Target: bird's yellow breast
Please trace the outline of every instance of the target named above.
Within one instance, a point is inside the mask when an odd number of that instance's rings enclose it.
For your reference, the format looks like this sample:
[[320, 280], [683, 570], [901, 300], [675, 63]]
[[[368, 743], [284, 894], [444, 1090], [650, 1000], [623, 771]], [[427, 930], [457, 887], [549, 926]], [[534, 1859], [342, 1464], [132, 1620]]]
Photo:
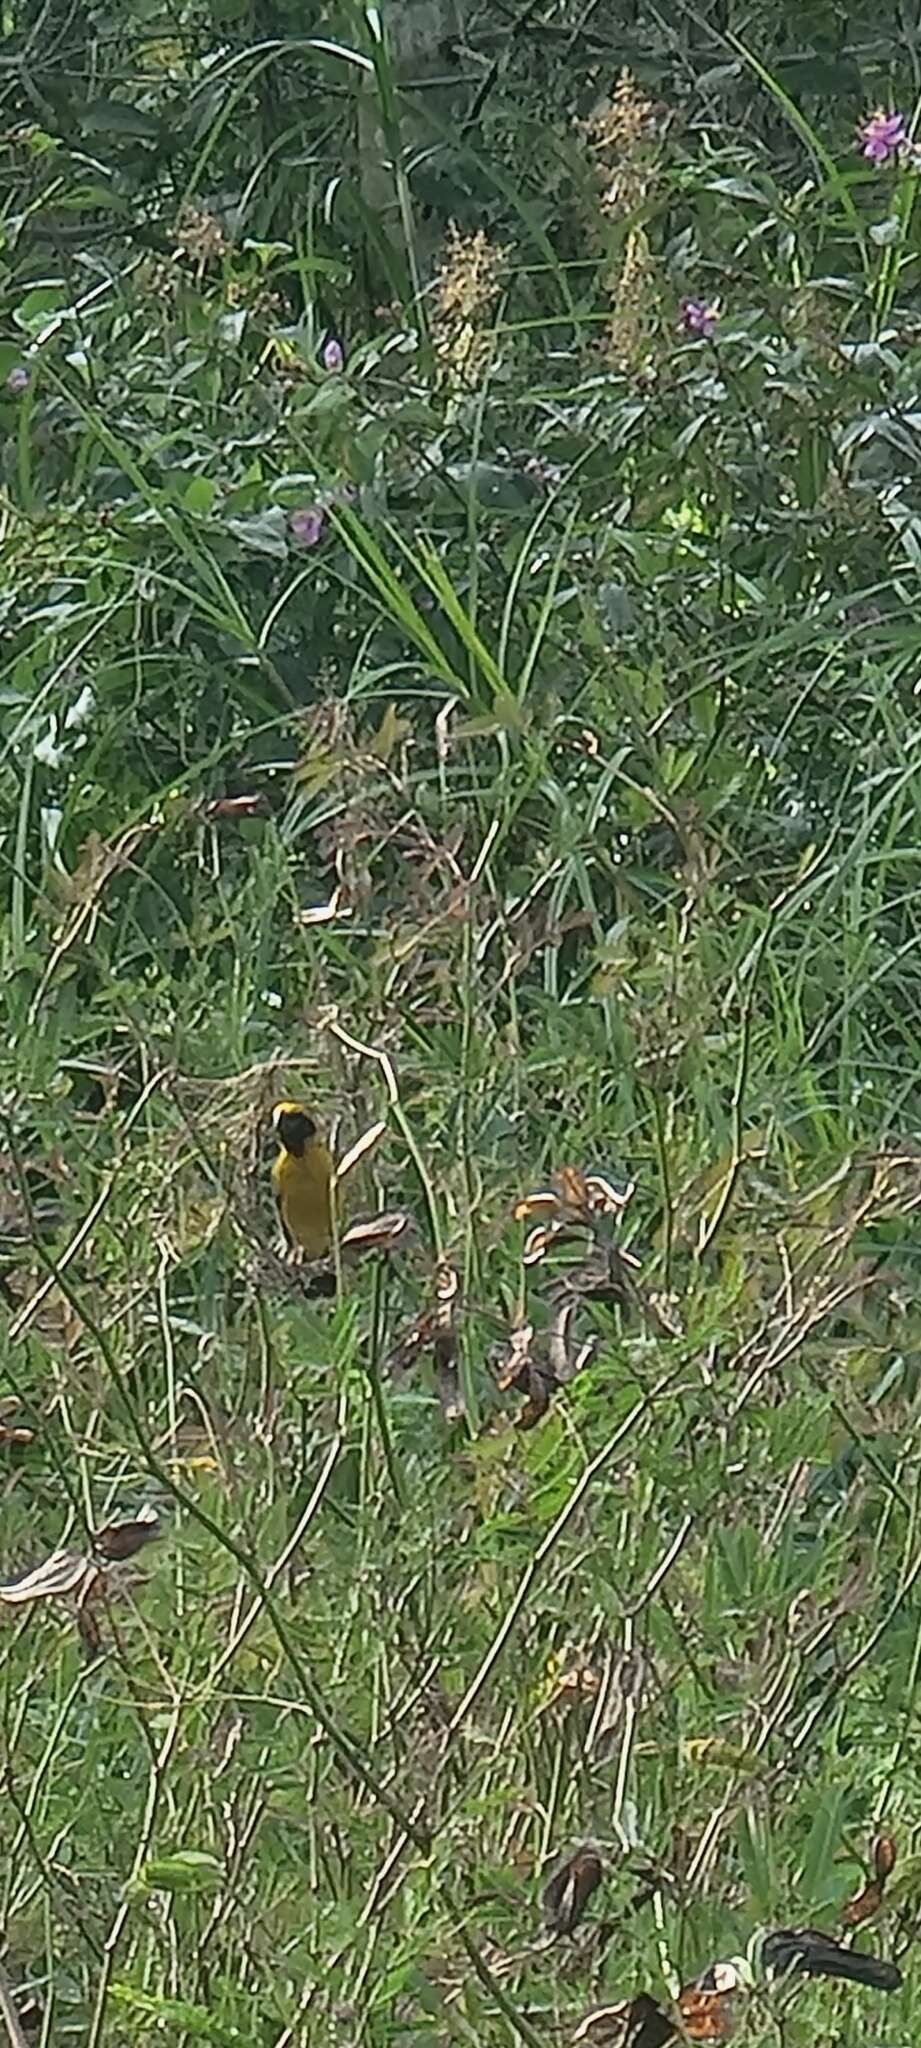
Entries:
[[300, 1247], [308, 1258], [321, 1258], [329, 1251], [331, 1239], [331, 1183], [333, 1167], [332, 1158], [327, 1146], [319, 1139], [312, 1139], [306, 1144], [302, 1153], [297, 1156], [282, 1147], [272, 1168], [272, 1180], [284, 1228], [290, 1241]]

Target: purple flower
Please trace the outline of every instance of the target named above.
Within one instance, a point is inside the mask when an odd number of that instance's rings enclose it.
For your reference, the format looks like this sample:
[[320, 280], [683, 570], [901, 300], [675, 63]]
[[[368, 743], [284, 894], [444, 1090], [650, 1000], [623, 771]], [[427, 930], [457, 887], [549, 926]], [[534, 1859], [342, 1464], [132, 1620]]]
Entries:
[[858, 141], [863, 157], [875, 165], [885, 164], [891, 155], [897, 154], [909, 140], [904, 116], [897, 112], [886, 114], [878, 110], [867, 118], [858, 130]]
[[28, 369], [23, 363], [13, 367], [8, 374], [6, 381], [8, 391], [15, 396], [21, 395], [28, 388], [30, 381], [30, 374]]
[[321, 538], [324, 525], [324, 514], [321, 508], [316, 506], [295, 510], [291, 515], [290, 524], [292, 535], [298, 544], [305, 547], [313, 547]]
[[718, 301], [710, 305], [703, 302], [685, 298], [681, 305], [681, 323], [686, 333], [708, 339], [712, 339], [716, 332], [719, 310]]
[[334, 336], [329, 336], [324, 343], [321, 353], [321, 359], [324, 369], [331, 373], [341, 372], [344, 368], [344, 352], [340, 341]]

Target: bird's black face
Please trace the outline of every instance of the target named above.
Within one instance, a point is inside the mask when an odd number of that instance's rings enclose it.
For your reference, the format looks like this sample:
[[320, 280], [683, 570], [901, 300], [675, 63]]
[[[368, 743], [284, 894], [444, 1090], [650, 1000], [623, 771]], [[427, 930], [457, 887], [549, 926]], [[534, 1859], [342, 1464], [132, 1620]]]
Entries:
[[294, 1103], [282, 1103], [277, 1106], [273, 1113], [273, 1125], [277, 1138], [286, 1151], [297, 1157], [303, 1156], [306, 1146], [316, 1135], [316, 1124], [303, 1108]]

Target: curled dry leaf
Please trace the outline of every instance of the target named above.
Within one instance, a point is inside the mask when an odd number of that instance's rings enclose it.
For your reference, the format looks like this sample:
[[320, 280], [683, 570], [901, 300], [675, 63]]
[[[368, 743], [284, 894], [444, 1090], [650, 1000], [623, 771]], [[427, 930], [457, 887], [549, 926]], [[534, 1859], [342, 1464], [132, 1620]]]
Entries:
[[456, 1421], [464, 1412], [456, 1366], [457, 1329], [456, 1325], [460, 1286], [458, 1272], [443, 1258], [435, 1268], [434, 1281], [435, 1303], [419, 1314], [391, 1350], [385, 1362], [386, 1369], [398, 1380], [403, 1379], [425, 1350], [432, 1350], [436, 1387], [444, 1416], [447, 1421]]
[[635, 1193], [635, 1184], [631, 1183], [621, 1192], [605, 1175], [595, 1172], [585, 1173], [575, 1167], [564, 1167], [552, 1175], [550, 1188], [536, 1191], [520, 1199], [513, 1208], [513, 1219], [530, 1221], [534, 1218], [543, 1218], [554, 1221], [558, 1226], [577, 1225], [592, 1227], [603, 1215], [621, 1216]]
[[79, 1593], [89, 1579], [97, 1576], [98, 1568], [90, 1558], [75, 1552], [60, 1550], [53, 1553], [40, 1564], [14, 1581], [0, 1587], [0, 1600], [8, 1605], [22, 1605], [33, 1601]]
[[542, 1908], [546, 1926], [559, 1935], [571, 1935], [580, 1923], [590, 1898], [603, 1879], [603, 1863], [597, 1847], [589, 1842], [579, 1845], [551, 1875], [542, 1893]]
[[859, 1926], [874, 1917], [883, 1905], [884, 1887], [878, 1880], [874, 1879], [867, 1882], [860, 1892], [845, 1904], [840, 1915], [842, 1925], [851, 1928]]
[[436, 1307], [433, 1352], [436, 1385], [445, 1421], [453, 1422], [461, 1418], [464, 1412], [456, 1363], [457, 1345], [457, 1312], [460, 1290], [459, 1274], [447, 1261], [443, 1259], [436, 1265], [435, 1280]]
[[593, 1336], [579, 1344], [574, 1343], [573, 1321], [578, 1303], [573, 1298], [566, 1296], [556, 1306], [548, 1333], [547, 1346], [550, 1365], [557, 1386], [565, 1385], [577, 1376], [592, 1360], [596, 1352], [599, 1339]]
[[148, 1543], [158, 1540], [162, 1532], [158, 1515], [152, 1507], [147, 1505], [140, 1512], [136, 1518], [108, 1524], [98, 1531], [94, 1538], [94, 1548], [107, 1562], [121, 1562], [133, 1556]]
[[558, 1237], [564, 1232], [565, 1225], [555, 1219], [545, 1224], [539, 1225], [528, 1233], [522, 1253], [522, 1263], [526, 1266], [531, 1266], [541, 1262]]
[[528, 1400], [517, 1418], [517, 1427], [526, 1431], [534, 1427], [548, 1411], [555, 1390], [552, 1376], [548, 1373], [544, 1373], [539, 1367], [532, 1365], [528, 1377]]
[[387, 1125], [385, 1121], [378, 1121], [361, 1135], [348, 1150], [336, 1166], [336, 1180], [342, 1182], [355, 1167], [377, 1144], [386, 1131]]
[[343, 1257], [352, 1262], [371, 1253], [386, 1253], [403, 1246], [411, 1239], [414, 1231], [413, 1220], [407, 1211], [388, 1211], [369, 1218], [355, 1220], [342, 1235], [340, 1246]]
[[537, 1216], [556, 1217], [559, 1211], [558, 1197], [552, 1189], [534, 1192], [518, 1200], [512, 1210], [513, 1221], [530, 1221]]
[[534, 1346], [535, 1334], [532, 1323], [518, 1325], [511, 1333], [505, 1352], [498, 1360], [496, 1372], [497, 1384], [501, 1391], [513, 1390], [528, 1395], [526, 1406], [516, 1418], [518, 1428], [527, 1430], [534, 1426], [548, 1410], [555, 1387], [554, 1375], [547, 1362], [535, 1354]]
[[535, 1334], [533, 1325], [528, 1321], [517, 1326], [510, 1332], [505, 1352], [498, 1362], [496, 1373], [497, 1384], [501, 1392], [527, 1383], [527, 1374], [531, 1359], [531, 1348]]
[[538, 1344], [532, 1323], [521, 1323], [511, 1332], [504, 1352], [499, 1355], [495, 1368], [499, 1391], [513, 1390], [528, 1395], [526, 1406], [516, 1419], [519, 1428], [530, 1429], [547, 1413], [554, 1392], [575, 1378], [594, 1359], [598, 1340], [594, 1336], [578, 1343], [572, 1326], [578, 1302], [565, 1289], [556, 1300], [547, 1338]]
[[874, 1917], [883, 1905], [885, 1886], [897, 1860], [897, 1845], [892, 1837], [880, 1837], [874, 1842], [873, 1855], [874, 1874], [857, 1894], [843, 1906], [840, 1922], [846, 1927], [857, 1927]]
[[619, 1215], [628, 1207], [636, 1191], [636, 1184], [630, 1181], [624, 1189], [618, 1189], [608, 1177], [598, 1172], [588, 1172], [583, 1178], [592, 1216], [608, 1214]]

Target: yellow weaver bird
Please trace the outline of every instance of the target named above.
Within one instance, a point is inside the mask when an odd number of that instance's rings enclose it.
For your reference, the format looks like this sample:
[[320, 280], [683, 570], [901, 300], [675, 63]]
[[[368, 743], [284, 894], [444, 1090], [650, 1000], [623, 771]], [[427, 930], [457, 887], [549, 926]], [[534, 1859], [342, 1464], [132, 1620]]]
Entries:
[[272, 1125], [280, 1147], [271, 1175], [283, 1230], [290, 1246], [300, 1248], [309, 1260], [324, 1257], [330, 1250], [332, 1227], [331, 1207], [332, 1157], [313, 1120], [301, 1104], [286, 1101], [276, 1105], [272, 1114]]

